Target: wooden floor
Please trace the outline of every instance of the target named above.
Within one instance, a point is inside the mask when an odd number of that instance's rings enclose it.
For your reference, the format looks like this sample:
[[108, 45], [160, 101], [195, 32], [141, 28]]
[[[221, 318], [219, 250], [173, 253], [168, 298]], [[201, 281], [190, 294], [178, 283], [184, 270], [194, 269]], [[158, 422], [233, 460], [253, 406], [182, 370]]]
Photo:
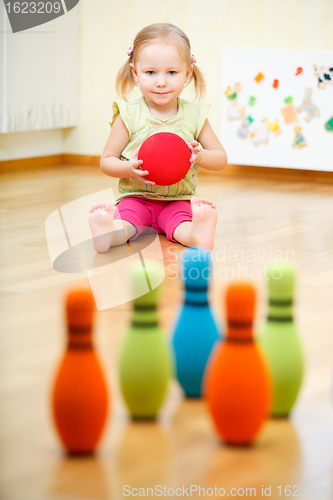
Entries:
[[[212, 307], [220, 321], [224, 321], [223, 298], [226, 287], [233, 277], [251, 278], [258, 292], [257, 329], [264, 321], [266, 293], [264, 279], [264, 264], [275, 257], [295, 260], [299, 273], [295, 311], [306, 358], [306, 375], [301, 393], [290, 419], [269, 420], [253, 447], [236, 449], [224, 446], [215, 435], [203, 401], [184, 399], [177, 383], [173, 382], [158, 420], [154, 423], [134, 423], [130, 421], [119, 392], [116, 367], [119, 351], [131, 313], [129, 303], [97, 313], [95, 329], [95, 342], [110, 385], [112, 407], [103, 439], [95, 458], [77, 459], [65, 457], [51, 422], [49, 399], [54, 372], [64, 348], [63, 293], [68, 284], [89, 282], [84, 274], [65, 274], [57, 272], [51, 266], [45, 235], [45, 220], [54, 210], [80, 197], [111, 187], [116, 191], [117, 181], [106, 177], [95, 167], [60, 166], [37, 171], [1, 175], [1, 325], [0, 348], [0, 496], [1, 500], [124, 499], [123, 487], [144, 488], [159, 486], [189, 491], [190, 485], [204, 488], [208, 497], [212, 492], [209, 488], [225, 488], [225, 496], [246, 497], [246, 488], [256, 488], [256, 497], [263, 497], [262, 490], [271, 487], [271, 498], [286, 498], [284, 487], [291, 484], [291, 494], [302, 496], [300, 486], [304, 485], [302, 498], [333, 498], [328, 492], [333, 480], [333, 410], [332, 379], [333, 355], [333, 184], [222, 177], [200, 177], [198, 193], [213, 200], [217, 205], [219, 216], [213, 255]], [[175, 277], [175, 262], [183, 248], [161, 237], [166, 273], [160, 309], [161, 322], [167, 334], [181, 298], [181, 284]], [[192, 491], [192, 498], [199, 498], [199, 492]]]

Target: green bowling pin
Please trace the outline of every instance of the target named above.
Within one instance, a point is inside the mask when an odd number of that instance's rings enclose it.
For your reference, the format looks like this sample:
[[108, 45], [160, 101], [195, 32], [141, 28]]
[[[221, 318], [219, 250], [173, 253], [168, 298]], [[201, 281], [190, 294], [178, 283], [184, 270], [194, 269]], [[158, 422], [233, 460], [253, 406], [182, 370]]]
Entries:
[[[123, 396], [133, 418], [140, 419], [150, 419], [155, 418], [164, 400], [171, 374], [171, 362], [169, 349], [165, 340], [165, 335], [158, 323], [157, 302], [161, 286], [152, 289], [151, 283], [161, 283], [162, 266], [157, 262], [146, 260], [144, 269], [140, 261], [130, 269], [130, 275], [134, 296], [139, 297], [134, 300], [134, 307], [131, 326], [126, 333], [120, 356], [120, 383]], [[140, 296], [141, 290], [147, 290], [149, 286], [150, 292]]]
[[294, 265], [288, 262], [272, 262], [267, 268], [267, 272], [269, 300], [267, 321], [260, 337], [260, 341], [267, 357], [271, 370], [273, 385], [272, 415], [276, 417], [287, 417], [297, 398], [302, 382], [304, 367], [303, 353], [297, 329], [293, 321], [293, 300], [296, 274]]

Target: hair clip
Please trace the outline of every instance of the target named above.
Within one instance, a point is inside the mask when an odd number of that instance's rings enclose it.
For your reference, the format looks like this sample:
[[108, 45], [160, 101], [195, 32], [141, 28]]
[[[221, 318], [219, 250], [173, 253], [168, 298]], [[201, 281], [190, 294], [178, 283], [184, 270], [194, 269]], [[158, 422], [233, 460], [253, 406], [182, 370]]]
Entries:
[[191, 55], [191, 60], [194, 65], [195, 63], [196, 65], [197, 61], [196, 57], [192, 54]]
[[133, 54], [133, 48], [131, 45], [127, 51], [127, 54], [130, 58]]

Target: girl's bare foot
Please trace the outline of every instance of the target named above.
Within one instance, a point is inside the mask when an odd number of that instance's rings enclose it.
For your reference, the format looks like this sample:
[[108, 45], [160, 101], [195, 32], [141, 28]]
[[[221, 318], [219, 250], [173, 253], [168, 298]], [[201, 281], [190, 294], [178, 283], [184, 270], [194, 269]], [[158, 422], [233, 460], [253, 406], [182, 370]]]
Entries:
[[114, 209], [113, 203], [109, 201], [107, 202], [103, 202], [97, 203], [91, 206], [89, 210], [90, 212], [88, 219], [93, 238], [94, 248], [99, 253], [103, 253], [108, 251], [110, 247], [112, 239], [112, 233], [114, 230], [114, 221], [113, 217]]
[[192, 216], [191, 231], [191, 239], [194, 247], [200, 248], [204, 248], [209, 250], [213, 250], [215, 228], [217, 221], [217, 215], [216, 208], [212, 201], [205, 198], [193, 197], [191, 199]]

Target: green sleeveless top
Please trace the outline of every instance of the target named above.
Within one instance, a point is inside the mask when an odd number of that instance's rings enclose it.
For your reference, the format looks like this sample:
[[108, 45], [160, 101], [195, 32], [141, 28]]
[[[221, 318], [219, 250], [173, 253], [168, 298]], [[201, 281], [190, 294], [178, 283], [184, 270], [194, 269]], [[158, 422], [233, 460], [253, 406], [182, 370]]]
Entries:
[[[113, 117], [110, 123], [111, 128], [119, 112], [129, 134], [129, 141], [122, 153], [121, 159], [125, 161], [129, 160], [134, 151], [150, 136], [159, 132], [171, 132], [177, 134], [187, 142], [197, 139], [209, 112], [210, 104], [194, 103], [178, 98], [178, 111], [176, 115], [165, 119], [161, 119], [151, 114], [143, 96], [130, 104], [120, 99], [112, 103]], [[191, 196], [196, 195], [197, 175], [199, 167], [195, 164], [180, 182], [169, 186], [150, 185], [133, 178], [120, 178], [118, 188], [119, 192], [116, 198], [116, 203], [125, 198], [131, 196], [173, 201], [180, 200], [189, 200]]]

